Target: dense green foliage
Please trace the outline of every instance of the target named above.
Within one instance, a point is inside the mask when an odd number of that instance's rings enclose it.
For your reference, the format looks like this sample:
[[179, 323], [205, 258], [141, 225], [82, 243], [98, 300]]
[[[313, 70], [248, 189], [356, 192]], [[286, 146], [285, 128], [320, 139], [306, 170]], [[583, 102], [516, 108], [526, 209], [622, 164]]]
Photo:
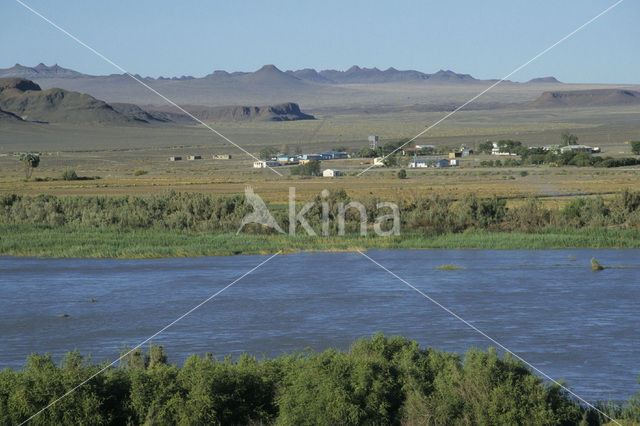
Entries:
[[34, 197], [24, 197], [13, 195], [0, 195], [0, 223], [22, 224], [46, 224], [51, 226], [72, 225], [82, 225], [94, 227], [110, 226], [114, 225], [124, 229], [140, 229], [157, 228], [203, 230], [237, 230], [243, 216], [251, 210], [247, 206], [244, 196], [234, 196], [226, 198], [213, 197], [197, 193], [183, 193], [169, 192], [160, 196], [88, 197], [60, 197], [45, 195]]
[[322, 174], [320, 169], [321, 167], [321, 162], [318, 160], [312, 160], [306, 163], [291, 167], [291, 175], [310, 176], [319, 176]]
[[[146, 356], [138, 349], [123, 358], [119, 366], [108, 369], [34, 418], [30, 424], [280, 424], [284, 425], [329, 424], [387, 424], [428, 425], [471, 424], [502, 425], [525, 424], [602, 424], [606, 417], [573, 401], [561, 387], [544, 383], [519, 361], [507, 355], [502, 357], [494, 350], [483, 351], [472, 349], [464, 357], [431, 349], [423, 349], [415, 342], [399, 337], [387, 338], [379, 333], [372, 338], [359, 340], [346, 352], [327, 350], [321, 353], [307, 352], [260, 360], [246, 354], [234, 361], [229, 357], [219, 361], [208, 355], [204, 357], [193, 355], [180, 367], [169, 365], [161, 347], [152, 345]], [[6, 369], [0, 373], [0, 424], [18, 424], [101, 369], [76, 352], [70, 352], [57, 367], [48, 355], [31, 354], [24, 369], [17, 371]], [[640, 420], [638, 398], [624, 405], [608, 404], [604, 408], [618, 418]]]
[[640, 155], [640, 141], [632, 141], [630, 142], [631, 148], [631, 152], [636, 155]]
[[[625, 192], [609, 201], [598, 198], [575, 198], [560, 210], [546, 208], [534, 198], [515, 207], [507, 208], [505, 199], [495, 197], [483, 199], [470, 195], [458, 201], [435, 196], [396, 200], [400, 213], [400, 235], [377, 237], [372, 229], [377, 218], [390, 213], [389, 207], [377, 208], [378, 198], [359, 200], [365, 208], [367, 236], [360, 236], [361, 224], [358, 210], [350, 207], [345, 214], [345, 236], [339, 236], [339, 203], [346, 205], [352, 200], [344, 190], [332, 190], [326, 198], [319, 195], [311, 199], [313, 206], [303, 215], [318, 235], [310, 237], [298, 223], [296, 235], [283, 235], [257, 224], [247, 224], [239, 235], [235, 235], [243, 217], [253, 210], [242, 196], [221, 198], [195, 193], [181, 193], [169, 192], [162, 195], [137, 197], [73, 197], [0, 195], [0, 254], [60, 257], [162, 257], [274, 253], [278, 251], [293, 252], [312, 249], [331, 250], [414, 248], [482, 248], [511, 249], [640, 247], [640, 192]], [[283, 229], [290, 229], [287, 205], [271, 205], [269, 210]], [[322, 203], [328, 204], [328, 236], [322, 236]], [[382, 230], [390, 229], [391, 220], [381, 223]]]
[[[506, 198], [479, 198], [471, 194], [457, 200], [434, 196], [419, 196], [411, 199], [381, 200], [375, 197], [354, 200], [342, 189], [330, 190], [327, 197], [316, 196], [311, 199], [313, 205], [304, 216], [319, 235], [321, 233], [322, 204], [327, 202], [330, 234], [337, 234], [339, 205], [358, 200], [365, 208], [369, 230], [377, 218], [390, 213], [387, 208], [378, 209], [377, 204], [382, 201], [395, 201], [400, 210], [401, 228], [402, 232], [420, 232], [429, 235], [438, 235], [480, 230], [518, 232], [535, 232], [551, 227], [601, 227], [640, 228], [640, 192], [626, 191], [608, 202], [601, 198], [574, 198], [561, 210], [547, 209], [534, 198], [510, 209], [506, 207]], [[167, 192], [161, 195], [113, 197], [60, 197], [45, 195], [34, 197], [11, 195], [0, 195], [0, 224], [12, 225], [69, 226], [99, 227], [114, 226], [124, 230], [147, 229], [166, 229], [196, 231], [237, 231], [244, 215], [252, 211], [243, 196], [217, 197], [196, 193]], [[360, 231], [360, 217], [357, 209], [351, 207], [345, 213], [346, 232]], [[271, 213], [284, 229], [288, 229], [288, 210], [285, 205], [271, 206]], [[273, 232], [250, 223], [243, 232]]]
[[279, 153], [278, 149], [271, 146], [267, 146], [267, 147], [262, 148], [259, 153], [259, 155], [260, 159], [265, 160], [270, 160]]
[[484, 142], [479, 144], [477, 150], [478, 152], [486, 154], [490, 154], [492, 151], [493, 147], [493, 143], [490, 141], [486, 141]]
[[607, 168], [628, 166], [632, 166], [640, 164], [640, 160], [633, 157], [616, 158], [609, 156], [599, 156], [584, 152], [571, 152], [559, 153], [552, 151], [546, 151], [541, 148], [527, 148], [517, 151], [521, 158], [509, 158], [494, 160], [484, 160], [479, 163], [483, 167], [514, 167], [532, 165], [570, 166], [585, 167], [596, 167]]

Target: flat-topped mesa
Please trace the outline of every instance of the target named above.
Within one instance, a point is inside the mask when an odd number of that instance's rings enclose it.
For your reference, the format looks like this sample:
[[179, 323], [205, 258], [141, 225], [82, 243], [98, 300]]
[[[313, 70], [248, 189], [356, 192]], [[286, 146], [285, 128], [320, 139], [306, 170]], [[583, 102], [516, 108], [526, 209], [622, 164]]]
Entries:
[[529, 104], [530, 106], [543, 108], [556, 107], [593, 107], [604, 106], [627, 105], [635, 105], [640, 104], [640, 92], [636, 91], [621, 89], [592, 89], [588, 90], [547, 91], [541, 94], [539, 98]]

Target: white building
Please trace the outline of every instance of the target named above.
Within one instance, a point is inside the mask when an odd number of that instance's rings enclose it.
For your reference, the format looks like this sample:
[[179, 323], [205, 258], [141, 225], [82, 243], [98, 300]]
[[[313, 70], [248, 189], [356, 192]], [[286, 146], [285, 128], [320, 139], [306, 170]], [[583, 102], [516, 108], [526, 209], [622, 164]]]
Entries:
[[267, 160], [269, 161], [255, 161], [253, 165], [254, 168], [263, 168], [280, 166], [280, 162], [272, 160]]
[[344, 173], [338, 170], [332, 169], [326, 169], [321, 173], [323, 173], [323, 177], [333, 177], [342, 176], [345, 174]]
[[412, 159], [409, 163], [409, 168], [426, 168], [433, 167], [438, 168], [447, 167], [451, 166], [449, 160], [445, 159]]

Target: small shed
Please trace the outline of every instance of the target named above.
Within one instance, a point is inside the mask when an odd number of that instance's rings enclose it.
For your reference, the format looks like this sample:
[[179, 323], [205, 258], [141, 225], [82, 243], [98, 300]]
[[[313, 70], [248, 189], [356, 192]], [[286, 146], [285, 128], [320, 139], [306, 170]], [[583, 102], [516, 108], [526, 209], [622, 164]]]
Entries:
[[449, 165], [452, 166], [459, 166], [459, 161], [461, 160], [455, 159], [450, 159], [449, 161]]
[[338, 170], [332, 169], [325, 169], [323, 172], [323, 177], [335, 177], [342, 176], [345, 174], [344, 173]]
[[203, 158], [199, 155], [192, 155], [188, 156], [188, 161], [199, 160]]
[[452, 159], [453, 159], [457, 158], [462, 157], [462, 152], [450, 152], [449, 154], [449, 158]]
[[232, 155], [230, 154], [217, 154], [213, 155], [213, 157], [214, 160], [228, 160], [232, 158]]
[[171, 156], [170, 158], [169, 156], [169, 161], [172, 161], [173, 162], [182, 160], [182, 157], [180, 156]]

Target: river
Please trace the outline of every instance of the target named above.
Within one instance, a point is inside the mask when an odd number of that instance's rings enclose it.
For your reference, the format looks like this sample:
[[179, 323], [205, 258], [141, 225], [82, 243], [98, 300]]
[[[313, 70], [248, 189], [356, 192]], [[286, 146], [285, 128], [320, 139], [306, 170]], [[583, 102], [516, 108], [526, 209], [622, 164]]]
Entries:
[[[575, 392], [589, 400], [625, 400], [638, 392], [637, 378], [640, 373], [640, 250], [580, 250], [390, 250], [370, 250], [366, 254], [552, 377], [564, 379]], [[354, 339], [381, 331], [388, 335], [400, 334], [437, 349], [462, 353], [473, 346], [484, 349], [495, 344], [358, 253], [302, 253], [275, 257], [153, 339], [156, 344], [165, 346], [170, 362], [181, 364], [189, 354], [210, 352], [219, 357], [245, 352], [269, 356], [305, 349], [347, 348]], [[31, 352], [50, 353], [57, 362], [67, 351], [75, 349], [92, 356], [94, 362], [116, 359], [123, 344], [136, 345], [260, 263], [269, 256], [246, 256], [133, 260], [111, 259], [52, 259], [0, 256], [0, 367], [21, 368]], [[594, 256], [608, 269], [598, 272], [590, 271], [589, 261]], [[446, 271], [435, 269], [444, 264], [454, 264], [467, 269]]]

